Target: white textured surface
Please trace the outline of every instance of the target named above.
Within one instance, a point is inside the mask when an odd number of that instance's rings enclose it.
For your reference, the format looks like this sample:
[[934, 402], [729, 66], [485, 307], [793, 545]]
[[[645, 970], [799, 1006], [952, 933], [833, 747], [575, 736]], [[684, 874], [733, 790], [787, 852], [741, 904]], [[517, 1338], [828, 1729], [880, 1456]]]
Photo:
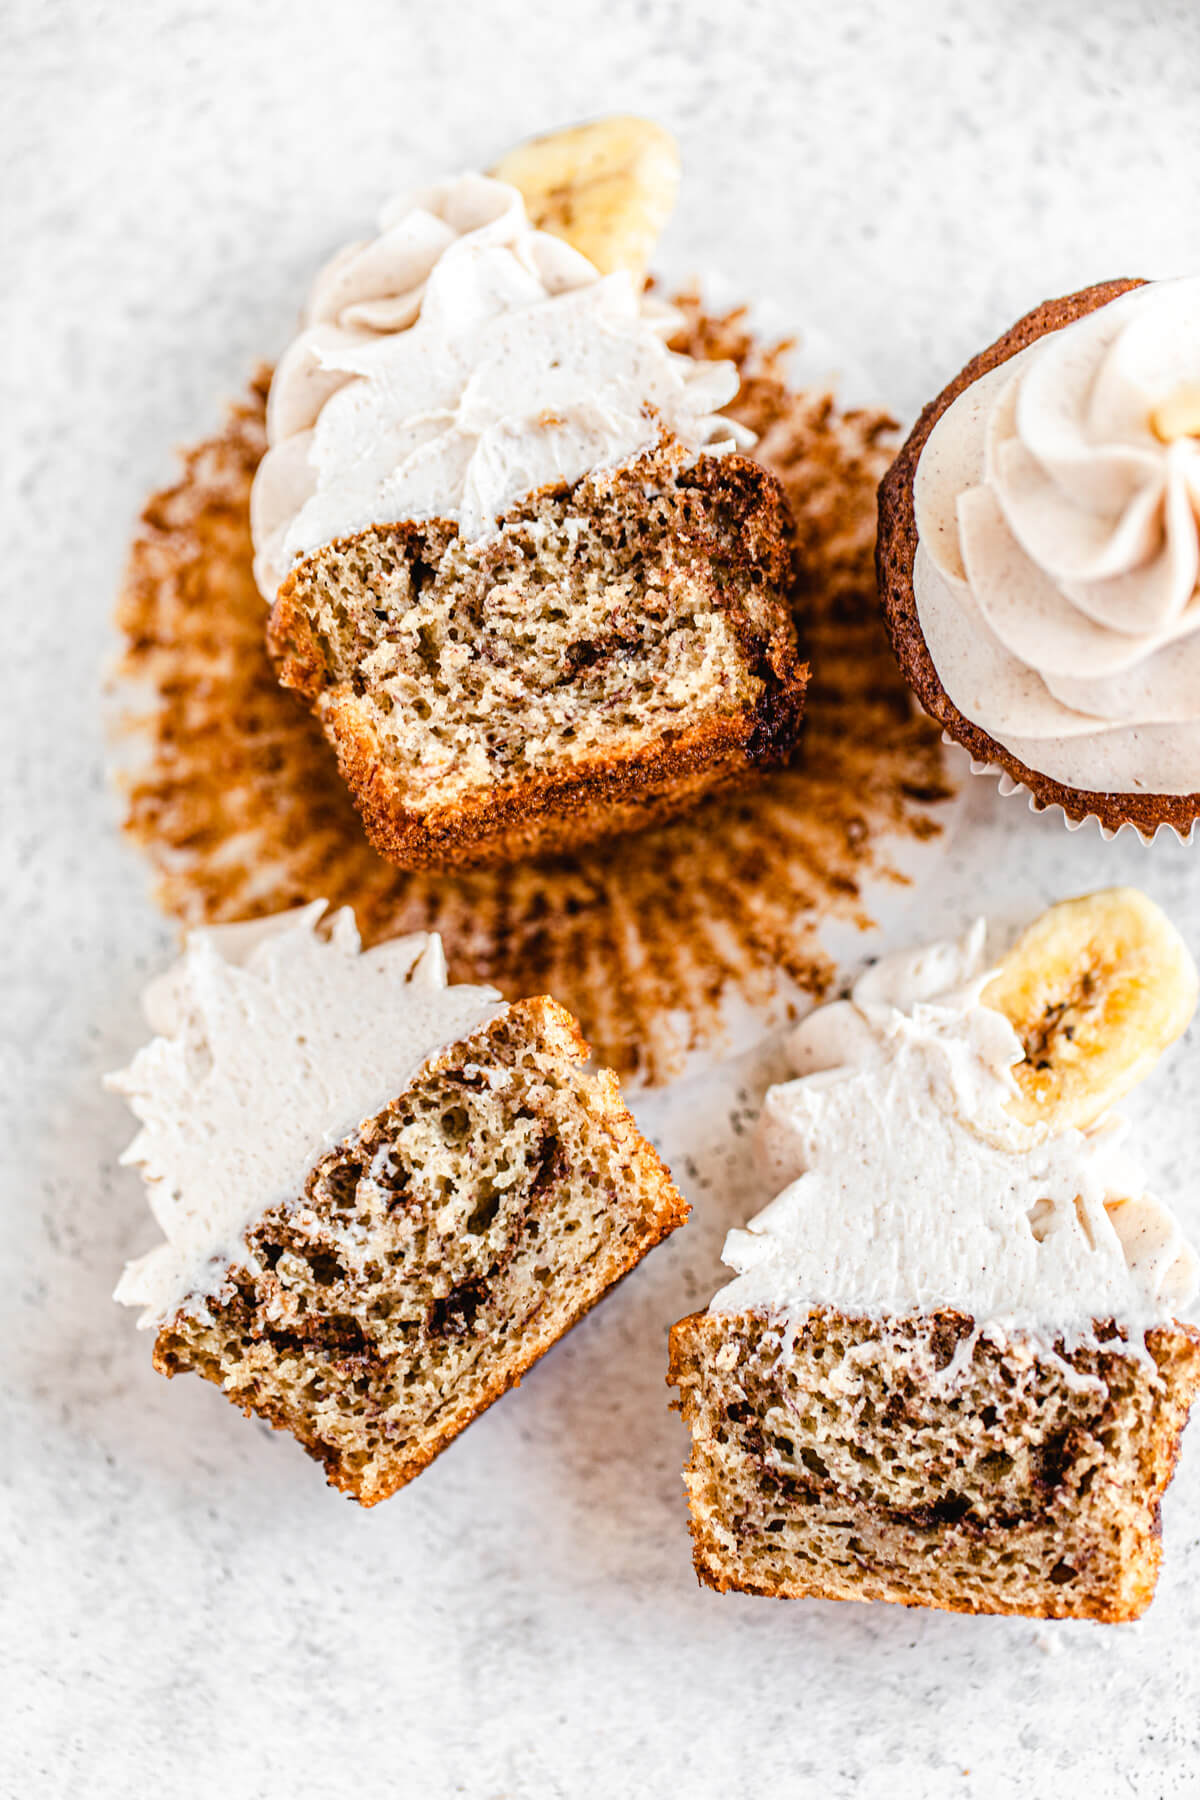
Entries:
[[[109, 603], [142, 493], [170, 473], [169, 446], [208, 430], [256, 357], [286, 342], [308, 273], [400, 184], [481, 160], [525, 132], [612, 108], [653, 110], [681, 135], [686, 185], [669, 241], [673, 265], [719, 265], [829, 327], [898, 407], [914, 408], [1030, 303], [1105, 276], [1200, 267], [1195, 185], [1200, 18], [1189, 4], [798, 5], [485, 3], [18, 3], [7, 11], [0, 94], [4, 166], [7, 681], [0, 721], [6, 915], [0, 1012], [5, 1340], [0, 1586], [6, 1618], [0, 1792], [17, 1797], [468, 1797], [685, 1796], [1087, 1797], [1195, 1795], [1200, 1776], [1200, 1426], [1165, 1507], [1166, 1564], [1159, 1600], [1143, 1625], [1109, 1630], [713, 1596], [693, 1584], [678, 1480], [685, 1440], [663, 1388], [666, 1323], [716, 1287], [721, 1237], [761, 1199], [745, 1178], [744, 1118], [766, 1075], [746, 1067], [733, 1112], [709, 1082], [642, 1110], [667, 1141], [697, 1218], [407, 1492], [368, 1515], [333, 1494], [292, 1444], [248, 1423], [200, 1381], [162, 1382], [109, 1287], [147, 1230], [136, 1177], [115, 1167], [127, 1120], [97, 1081], [140, 1041], [137, 990], [167, 959], [173, 935], [145, 901], [143, 872], [118, 843], [103, 781], [96, 694]], [[1073, 834], [977, 779], [963, 826], [918, 907], [921, 935], [953, 931], [980, 908], [1014, 923], [1063, 893], [1117, 880], [1143, 882], [1200, 948], [1200, 877], [1193, 850]], [[1157, 1186], [1200, 1228], [1199, 1037], [1194, 1029], [1138, 1104]]]

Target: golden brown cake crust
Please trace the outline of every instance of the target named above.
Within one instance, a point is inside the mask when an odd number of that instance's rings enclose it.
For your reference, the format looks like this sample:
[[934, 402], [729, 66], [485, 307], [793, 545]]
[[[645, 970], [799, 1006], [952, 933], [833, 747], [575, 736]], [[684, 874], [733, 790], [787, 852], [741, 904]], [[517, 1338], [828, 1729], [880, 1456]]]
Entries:
[[913, 570], [917, 544], [913, 485], [919, 457], [937, 421], [958, 396], [978, 379], [1048, 333], [1072, 323], [1142, 283], [1139, 279], [1120, 279], [1103, 283], [1061, 298], [1045, 302], [969, 363], [924, 411], [880, 487], [877, 556], [878, 583], [892, 645], [903, 674], [928, 713], [979, 761], [998, 766], [1030, 791], [1039, 810], [1056, 805], [1073, 821], [1093, 815], [1109, 830], [1129, 821], [1147, 835], [1164, 823], [1186, 834], [1200, 811], [1200, 793], [1181, 795], [1111, 793], [1071, 788], [1028, 767], [956, 707], [943, 688], [920, 628], [913, 586]]
[[[780, 1322], [758, 1314], [692, 1313], [671, 1327], [668, 1380], [693, 1440], [685, 1475], [694, 1565], [701, 1582], [715, 1589], [782, 1598], [882, 1601], [949, 1611], [1124, 1622], [1141, 1616], [1153, 1598], [1161, 1559], [1160, 1502], [1172, 1476], [1189, 1410], [1200, 1388], [1200, 1330], [1176, 1321], [1146, 1332], [1152, 1366], [1117, 1349], [1059, 1350], [1059, 1361], [1011, 1362], [1005, 1349], [977, 1341], [963, 1388], [950, 1397], [911, 1377], [913, 1346], [930, 1351], [934, 1370], [945, 1369], [974, 1330], [972, 1320], [951, 1311], [888, 1326], [819, 1308], [797, 1329], [795, 1349], [781, 1357]], [[805, 1421], [806, 1395], [821, 1394], [834, 1413], [868, 1365], [861, 1360], [868, 1343], [881, 1353], [873, 1401], [823, 1441]], [[1078, 1400], [1061, 1375], [1066, 1362], [1093, 1384], [1098, 1398]], [[848, 1385], [829, 1388], [829, 1372], [850, 1346]], [[969, 1469], [957, 1460], [966, 1445], [974, 1458]]]
[[[755, 764], [746, 745], [754, 730], [753, 722], [714, 721], [692, 729], [668, 745], [648, 747], [562, 775], [540, 776], [422, 816], [403, 809], [388, 773], [376, 760], [370, 740], [354, 729], [334, 703], [323, 713], [342, 774], [357, 806], [369, 841], [383, 857], [403, 868], [460, 867], [508, 863], [548, 851], [568, 851], [610, 836], [638, 831], [680, 814], [694, 801], [728, 783]], [[807, 665], [798, 671], [800, 693], [808, 676]]]
[[[765, 631], [730, 611], [742, 653], [762, 687], [757, 703], [734, 714], [709, 713], [669, 738], [512, 781], [418, 813], [404, 806], [404, 780], [385, 762], [352, 694], [332, 684], [311, 620], [299, 597], [304, 563], [284, 581], [271, 613], [267, 639], [283, 686], [301, 693], [314, 705], [375, 851], [402, 868], [450, 867], [513, 862], [545, 851], [566, 851], [618, 834], [629, 834], [682, 813], [696, 801], [742, 777], [786, 763], [799, 735], [809, 667], [797, 659], [795, 632], [785, 597], [791, 573], [789, 512], [777, 477], [745, 456], [707, 456], [675, 478], [679, 489], [738, 517], [740, 531], [719, 549], [728, 576], [756, 591], [771, 619]], [[403, 523], [360, 533], [327, 548], [346, 554], [362, 539], [383, 535], [401, 552], [425, 555], [426, 540], [454, 529], [439, 521]], [[653, 454], [613, 473], [610, 486], [636, 495], [658, 460]], [[539, 493], [514, 511], [521, 516], [539, 501], [567, 497], [566, 485]], [[710, 551], [701, 532], [691, 532], [688, 546], [702, 556]]]

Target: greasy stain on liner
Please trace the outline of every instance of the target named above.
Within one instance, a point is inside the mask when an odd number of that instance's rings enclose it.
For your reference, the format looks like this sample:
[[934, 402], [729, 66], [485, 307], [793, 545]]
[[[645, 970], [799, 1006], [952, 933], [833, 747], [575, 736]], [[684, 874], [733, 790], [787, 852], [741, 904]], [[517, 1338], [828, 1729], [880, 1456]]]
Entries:
[[370, 849], [321, 731], [301, 700], [278, 686], [264, 644], [266, 609], [253, 580], [247, 499], [264, 448], [265, 371], [217, 438], [187, 453], [182, 480], [147, 503], [117, 617], [125, 642], [118, 686], [143, 696], [121, 721], [129, 761], [127, 830], [151, 858], [164, 910], [188, 923], [241, 920], [323, 897], [353, 907], [366, 942], [418, 928], [442, 932], [454, 981], [493, 982], [510, 998], [547, 991], [577, 1013], [597, 1055], [621, 1073], [660, 1083], [677, 1071], [681, 1050], [719, 1043], [721, 993], [730, 988], [754, 1006], [771, 999], [777, 967], [817, 996], [834, 974], [817, 938], [821, 918], [832, 915], [868, 926], [860, 895], [865, 877], [895, 876], [879, 848], [883, 837], [927, 838], [939, 830], [928, 808], [949, 795], [936, 726], [916, 713], [885, 641], [873, 579], [875, 488], [891, 457], [893, 422], [880, 412], [838, 412], [829, 394], [790, 391], [779, 372], [785, 347], [758, 347], [738, 313], [714, 319], [685, 297], [686, 334], [676, 347], [738, 362], [744, 385], [730, 412], [760, 434], [756, 455], [782, 479], [794, 516], [795, 610], [803, 650], [813, 664], [802, 746], [792, 765], [661, 828], [558, 860], [444, 875], [396, 870]]

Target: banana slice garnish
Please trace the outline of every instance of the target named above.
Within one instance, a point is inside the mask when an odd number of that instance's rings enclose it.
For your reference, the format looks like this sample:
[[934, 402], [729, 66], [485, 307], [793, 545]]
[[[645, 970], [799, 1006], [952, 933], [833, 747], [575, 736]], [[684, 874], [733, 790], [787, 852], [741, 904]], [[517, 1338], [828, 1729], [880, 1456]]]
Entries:
[[1009, 1109], [1026, 1124], [1087, 1128], [1145, 1077], [1163, 1052], [1187, 1027], [1197, 1003], [1197, 969], [1180, 935], [1156, 904], [1135, 888], [1114, 888], [1062, 902], [1042, 915], [1021, 937], [981, 996], [983, 1003], [1005, 1014], [1021, 1039], [1026, 1058], [1012, 1070], [1020, 1090]]
[[658, 124], [635, 116], [615, 116], [533, 139], [509, 151], [491, 171], [494, 177], [519, 189], [533, 225], [564, 239], [604, 273], [625, 269], [638, 276], [644, 275], [656, 242], [673, 209], [679, 181], [680, 157], [674, 138]]

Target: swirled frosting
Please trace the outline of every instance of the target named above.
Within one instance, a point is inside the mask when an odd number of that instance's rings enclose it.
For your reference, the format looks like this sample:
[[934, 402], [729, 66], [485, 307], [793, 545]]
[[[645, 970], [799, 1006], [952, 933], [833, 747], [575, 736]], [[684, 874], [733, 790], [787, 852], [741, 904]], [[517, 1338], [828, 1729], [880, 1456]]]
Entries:
[[449, 984], [439, 937], [419, 933], [362, 950], [353, 915], [347, 908], [335, 914], [325, 936], [318, 928], [327, 903], [319, 902], [263, 921], [194, 931], [181, 960], [147, 990], [144, 1003], [148, 1023], [159, 1034], [107, 1083], [126, 1096], [142, 1127], [121, 1160], [141, 1168], [151, 1209], [166, 1241], [126, 1268], [115, 1295], [120, 1302], [145, 1308], [139, 1325], [154, 1326], [181, 1306], [217, 1292], [233, 1259], [252, 1261], [244, 1234], [267, 1206], [298, 1197], [306, 1176], [324, 1152], [356, 1130], [410, 1084], [428, 1058], [502, 1013], [501, 995], [489, 988]]
[[961, 712], [1030, 768], [1075, 789], [1180, 794], [1200, 789], [1200, 277], [1144, 284], [1041, 339], [971, 384], [940, 417], [919, 457], [914, 494], [918, 540], [913, 586], [922, 633], [944, 690]]
[[711, 1302], [716, 1313], [763, 1309], [800, 1321], [817, 1306], [885, 1320], [954, 1307], [990, 1336], [1026, 1335], [1051, 1350], [1059, 1337], [1070, 1347], [1094, 1341], [1093, 1321], [1118, 1321], [1136, 1349], [1137, 1334], [1173, 1316], [1195, 1292], [1198, 1265], [1170, 1211], [1150, 1196], [1122, 1146], [1128, 1126], [1111, 1115], [1085, 1132], [1024, 1126], [1007, 1109], [1017, 1090], [1011, 1070], [1024, 1053], [1011, 1023], [979, 999], [993, 972], [985, 966], [982, 921], [961, 941], [884, 959], [858, 980], [850, 999], [819, 1008], [796, 1028], [789, 1047], [797, 1078], [769, 1089], [759, 1127], [759, 1152], [779, 1196], [744, 1229], [730, 1232], [722, 1255], [737, 1275]]
[[268, 449], [254, 483], [251, 505], [256, 581], [269, 601], [294, 562], [323, 545], [376, 524], [437, 517], [455, 522], [468, 540], [486, 536], [512, 503], [550, 483], [574, 483], [590, 471], [624, 464], [669, 432], [694, 456], [754, 440], [717, 411], [737, 393], [735, 366], [670, 352], [665, 340], [678, 322], [674, 311], [644, 297], [628, 272], [601, 276], [590, 262], [557, 237], [533, 229], [515, 187], [467, 173], [385, 207], [376, 239], [346, 247], [319, 273], [301, 330], [276, 367], [267, 410]]

